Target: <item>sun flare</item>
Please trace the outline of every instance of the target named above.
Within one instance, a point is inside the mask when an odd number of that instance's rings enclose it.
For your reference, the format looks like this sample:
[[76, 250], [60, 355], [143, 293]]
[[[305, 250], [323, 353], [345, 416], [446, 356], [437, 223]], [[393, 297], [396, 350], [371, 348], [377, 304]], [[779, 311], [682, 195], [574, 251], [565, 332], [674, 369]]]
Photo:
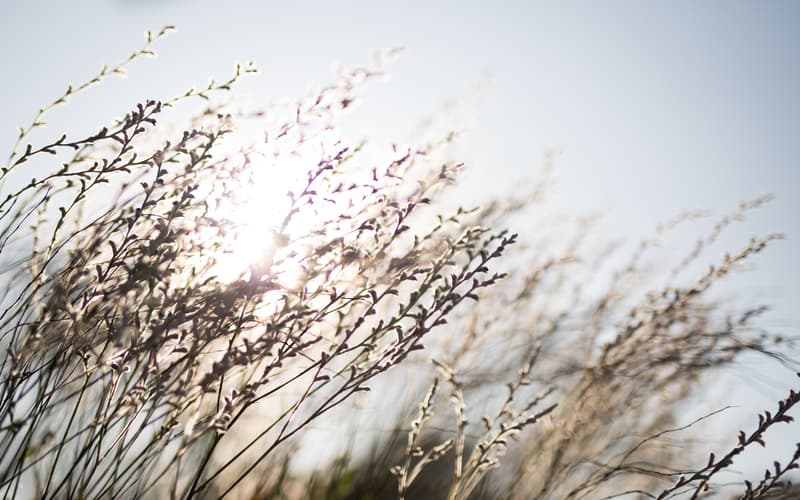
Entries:
[[291, 141], [264, 141], [253, 144], [254, 133], [239, 128], [226, 138], [230, 154], [240, 158], [238, 171], [232, 174], [216, 198], [213, 216], [226, 224], [225, 237], [220, 250], [214, 256], [210, 273], [224, 283], [269, 272], [283, 281], [296, 282], [302, 273], [301, 265], [304, 257], [302, 249], [293, 249], [289, 258], [281, 258], [279, 269], [273, 269], [276, 253], [285, 241], [287, 231], [294, 234], [310, 229], [317, 221], [312, 210], [305, 210], [300, 213], [292, 213], [292, 193], [303, 189], [310, 170], [318, 161], [317, 155], [329, 145], [338, 141], [332, 131], [316, 136], [317, 142], [304, 151]]

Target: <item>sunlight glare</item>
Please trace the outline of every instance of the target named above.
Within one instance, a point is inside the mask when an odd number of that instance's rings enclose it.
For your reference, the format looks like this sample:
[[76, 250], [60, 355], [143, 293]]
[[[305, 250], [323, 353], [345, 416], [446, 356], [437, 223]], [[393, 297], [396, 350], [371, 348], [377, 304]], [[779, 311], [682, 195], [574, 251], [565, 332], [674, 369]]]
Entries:
[[[293, 163], [273, 148], [265, 145], [250, 157], [251, 162], [243, 178], [235, 183], [234, 187], [220, 203], [218, 208], [219, 214], [230, 222], [229, 232], [226, 236], [223, 250], [215, 257], [216, 261], [210, 272], [223, 282], [230, 282], [243, 277], [257, 268], [270, 266], [276, 247], [276, 233], [289, 208], [289, 201], [286, 194], [295, 183], [303, 166]], [[241, 143], [238, 137], [233, 137], [233, 143]]]
[[[215, 215], [229, 222], [221, 251], [214, 256], [215, 262], [210, 271], [220, 281], [229, 282], [267, 273], [271, 274], [282, 283], [291, 286], [300, 282], [303, 274], [302, 262], [305, 257], [303, 248], [293, 248], [290, 257], [281, 256], [279, 269], [273, 269], [276, 252], [282, 246], [278, 239], [281, 227], [292, 207], [288, 191], [300, 192], [305, 184], [309, 170], [318, 160], [317, 154], [332, 142], [337, 142], [335, 133], [330, 131], [315, 136], [315, 143], [304, 142], [298, 143], [275, 141], [257, 143], [247, 155], [235, 153], [244, 165], [246, 156], [249, 162], [225, 189], [223, 196], [218, 199]], [[312, 210], [303, 210], [292, 215], [289, 232], [295, 234], [309, 229], [317, 220]], [[230, 148], [240, 149], [243, 144], [255, 144], [245, 131], [237, 130], [226, 139]]]

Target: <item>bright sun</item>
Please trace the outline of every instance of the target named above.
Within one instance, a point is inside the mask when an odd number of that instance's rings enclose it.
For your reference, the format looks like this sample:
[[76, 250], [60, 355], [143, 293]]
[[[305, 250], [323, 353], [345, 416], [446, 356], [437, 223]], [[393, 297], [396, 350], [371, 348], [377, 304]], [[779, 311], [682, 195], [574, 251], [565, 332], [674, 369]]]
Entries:
[[[332, 131], [317, 135], [313, 144], [306, 143], [298, 145], [295, 141], [260, 141], [254, 146], [252, 135], [239, 130], [226, 136], [230, 164], [239, 170], [228, 182], [211, 188], [216, 190], [214, 216], [229, 223], [221, 251], [213, 257], [215, 262], [209, 272], [223, 282], [232, 282], [258, 270], [276, 272], [286, 278], [294, 275], [302, 260], [302, 255], [295, 255], [290, 263], [282, 260], [280, 270], [270, 269], [277, 247], [277, 234], [291, 208], [291, 201], [287, 193], [292, 190], [302, 189], [309, 171], [319, 160], [318, 154], [327, 144], [338, 141]], [[292, 232], [308, 228], [315, 222], [308, 211], [304, 210], [292, 216], [291, 223]], [[243, 145], [247, 145], [248, 154], [242, 153]]]
[[237, 184], [230, 188], [231, 192], [219, 205], [219, 214], [231, 223], [230, 232], [226, 237], [225, 247], [216, 257], [216, 262], [211, 271], [220, 281], [229, 282], [240, 278], [254, 266], [258, 266], [270, 261], [275, 249], [275, 232], [286, 215], [288, 208], [287, 192], [296, 181], [297, 175], [297, 165], [291, 165], [282, 158], [259, 152], [256, 156], [252, 157], [249, 170]]

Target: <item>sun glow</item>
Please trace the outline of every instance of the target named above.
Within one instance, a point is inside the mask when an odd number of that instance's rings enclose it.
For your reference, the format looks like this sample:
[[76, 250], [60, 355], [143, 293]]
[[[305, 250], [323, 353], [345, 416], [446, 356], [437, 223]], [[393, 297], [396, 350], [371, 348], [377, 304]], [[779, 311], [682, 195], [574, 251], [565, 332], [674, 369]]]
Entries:
[[297, 179], [297, 165], [291, 165], [278, 155], [274, 157], [266, 152], [257, 151], [254, 155], [249, 156], [241, 179], [234, 179], [225, 196], [219, 200], [215, 216], [220, 217], [227, 226], [221, 251], [214, 257], [216, 261], [210, 272], [222, 281], [229, 282], [238, 279], [260, 267], [268, 267], [273, 259], [276, 246], [276, 234], [289, 209], [289, 201], [286, 194]]
[[276, 253], [286, 246], [286, 234], [297, 234], [308, 230], [318, 221], [313, 210], [302, 210], [294, 212], [290, 192], [298, 193], [304, 188], [311, 168], [319, 162], [319, 155], [329, 144], [339, 142], [331, 130], [316, 135], [313, 145], [305, 137], [299, 141], [262, 141], [253, 146], [252, 135], [239, 130], [226, 136], [228, 162], [231, 166], [230, 175], [211, 188], [215, 205], [212, 209], [212, 216], [224, 224], [221, 248], [215, 254], [210, 273], [223, 283], [269, 273], [282, 282], [297, 282], [302, 274], [303, 249], [294, 244], [289, 256], [281, 255], [276, 266]]

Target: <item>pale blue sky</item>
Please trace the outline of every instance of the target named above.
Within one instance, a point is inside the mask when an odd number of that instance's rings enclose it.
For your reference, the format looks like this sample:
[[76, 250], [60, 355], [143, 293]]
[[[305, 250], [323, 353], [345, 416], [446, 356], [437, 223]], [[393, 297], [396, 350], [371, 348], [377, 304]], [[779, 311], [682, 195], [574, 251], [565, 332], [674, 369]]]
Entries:
[[546, 148], [561, 148], [564, 187], [587, 200], [610, 200], [624, 212], [635, 212], [643, 224], [670, 216], [675, 210], [697, 207], [723, 208], [762, 192], [774, 192], [780, 197], [771, 220], [788, 233], [797, 228], [795, 192], [799, 180], [795, 164], [800, 148], [797, 133], [800, 128], [800, 42], [795, 26], [800, 19], [800, 5], [794, 3], [676, 2], [616, 2], [579, 4], [522, 2], [502, 4], [399, 2], [387, 7], [373, 2], [323, 2], [306, 7], [258, 1], [229, 2], [120, 0], [107, 2], [21, 2], [3, 8], [0, 58], [5, 65], [0, 126], [4, 139], [39, 105], [63, 89], [65, 82], [77, 82], [105, 62], [112, 62], [140, 43], [142, 30], [173, 23], [180, 31], [160, 45], [161, 59], [135, 66], [131, 78], [85, 101], [87, 127], [143, 97], [163, 97], [229, 72], [233, 61], [256, 60], [263, 72], [257, 90], [267, 96], [291, 96], [302, 92], [309, 81], [325, 81], [334, 62], [354, 64], [368, 60], [369, 50], [404, 45], [409, 53], [392, 69], [392, 82], [369, 99], [376, 117], [401, 131], [445, 99], [466, 92], [475, 81], [487, 81], [484, 103], [471, 130], [470, 143], [478, 143], [470, 162], [514, 178], [525, 173]]
[[30, 0], [3, 4], [0, 16], [3, 91], [0, 95], [0, 148], [7, 152], [18, 126], [29, 121], [37, 107], [59, 95], [67, 82], [78, 82], [140, 45], [143, 31], [174, 23], [180, 30], [159, 45], [160, 58], [133, 66], [130, 78], [108, 84], [72, 103], [79, 113], [64, 112], [71, 126], [90, 130], [144, 98], [165, 98], [206, 82], [210, 76], [227, 77], [234, 61], [256, 60], [263, 74], [246, 86], [247, 92], [276, 97], [299, 96], [310, 81], [326, 82], [334, 63], [367, 63], [371, 50], [402, 45], [409, 51], [391, 70], [391, 81], [370, 90], [360, 112], [388, 135], [412, 129], [419, 119], [446, 99], [466, 93], [477, 82], [484, 82], [483, 100], [469, 124], [463, 154], [471, 167], [466, 184], [501, 193], [534, 170], [546, 149], [560, 149], [558, 202], [582, 209], [599, 206], [608, 208], [609, 233], [637, 238], [655, 224], [685, 209], [707, 208], [721, 214], [741, 200], [772, 192], [778, 199], [733, 230], [727, 242], [734, 250], [753, 235], [777, 230], [789, 234], [758, 261], [759, 268], [734, 282], [744, 293], [764, 297], [778, 305], [767, 325], [797, 335], [800, 297], [800, 189], [800, 29], [800, 2], [491, 2], [318, 2], [307, 4], [259, 1], [140, 1], [132, 0], [67, 2]]

